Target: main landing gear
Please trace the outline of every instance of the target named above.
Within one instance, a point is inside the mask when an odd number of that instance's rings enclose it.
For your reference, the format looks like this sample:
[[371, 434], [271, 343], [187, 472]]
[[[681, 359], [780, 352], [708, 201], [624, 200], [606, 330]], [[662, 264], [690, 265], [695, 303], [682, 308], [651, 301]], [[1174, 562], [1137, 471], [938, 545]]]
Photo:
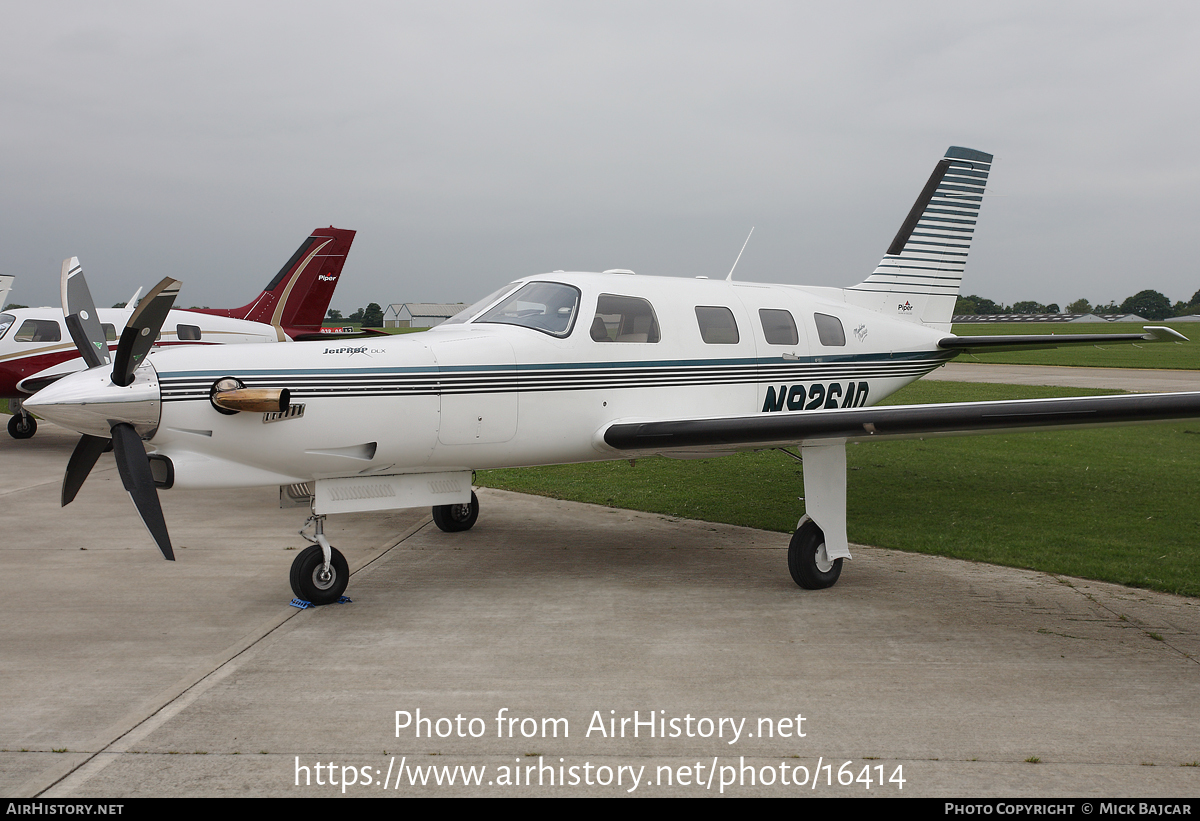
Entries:
[[479, 514], [479, 504], [476, 494], [472, 490], [470, 503], [433, 506], [432, 511], [433, 522], [444, 532], [460, 532], [468, 530], [475, 524]]
[[806, 520], [795, 532], [790, 543], [788, 553], [788, 566], [792, 577], [796, 584], [805, 589], [822, 589], [830, 587], [838, 580], [842, 567], [843, 559], [830, 560], [826, 550], [824, 534], [813, 520]]
[[[302, 551], [293, 562], [290, 573], [290, 582], [293, 591], [298, 598], [316, 605], [322, 605], [337, 602], [342, 596], [347, 586], [349, 577], [348, 565], [343, 555], [330, 545], [323, 532], [324, 516], [312, 515], [299, 534], [313, 544]], [[312, 537], [305, 532], [310, 524], [315, 525]]]

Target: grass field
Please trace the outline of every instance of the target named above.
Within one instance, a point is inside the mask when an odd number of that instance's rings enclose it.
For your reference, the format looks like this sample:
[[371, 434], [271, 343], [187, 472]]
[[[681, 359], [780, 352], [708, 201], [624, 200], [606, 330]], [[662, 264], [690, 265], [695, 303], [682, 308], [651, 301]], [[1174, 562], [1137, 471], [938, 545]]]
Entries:
[[[848, 446], [848, 529], [853, 542], [1096, 579], [1200, 597], [1200, 508], [1195, 495], [1200, 483], [1200, 420], [1192, 422], [1083, 430], [854, 444]], [[477, 481], [484, 486], [790, 533], [803, 511], [801, 463], [776, 451], [763, 451], [710, 460], [680, 461], [659, 458], [591, 464], [480, 472]], [[1094, 394], [1081, 390], [979, 384], [919, 382], [892, 397], [893, 404]]]
[[[1167, 320], [1145, 324], [1167, 326], [1189, 338], [1190, 343], [1157, 343], [1140, 346], [1124, 343], [1107, 346], [1085, 346], [1013, 353], [963, 354], [952, 361], [1013, 364], [1100, 367], [1183, 369], [1200, 370], [1200, 323], [1176, 323]], [[1142, 333], [1142, 324], [1101, 322], [1082, 324], [1040, 323], [1033, 324], [1003, 323], [955, 324], [952, 332], [960, 336], [1039, 334], [1093, 334]]]

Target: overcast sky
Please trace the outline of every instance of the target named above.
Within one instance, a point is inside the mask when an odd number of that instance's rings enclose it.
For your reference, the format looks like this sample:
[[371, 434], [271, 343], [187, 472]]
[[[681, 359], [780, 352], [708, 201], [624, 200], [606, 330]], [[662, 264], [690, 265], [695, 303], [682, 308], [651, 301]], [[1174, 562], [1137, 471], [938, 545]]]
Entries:
[[17, 276], [11, 302], [57, 305], [60, 261], [79, 255], [98, 304], [112, 304], [168, 274], [185, 281], [179, 304], [229, 307], [250, 301], [314, 227], [330, 224], [359, 231], [332, 305], [348, 312], [369, 302], [472, 301], [515, 277], [548, 271], [629, 268], [646, 275], [725, 276], [752, 225], [757, 227], [735, 274], [742, 280], [846, 286], [872, 271], [947, 145], [965, 146], [996, 154], [963, 289], [1000, 301], [1107, 302], [1149, 287], [1184, 301], [1200, 288], [1195, 255], [1200, 167], [1200, 3], [1001, 3], [545, 2], [313, 3], [109, 3], [3, 2], [0, 35], [0, 273]]

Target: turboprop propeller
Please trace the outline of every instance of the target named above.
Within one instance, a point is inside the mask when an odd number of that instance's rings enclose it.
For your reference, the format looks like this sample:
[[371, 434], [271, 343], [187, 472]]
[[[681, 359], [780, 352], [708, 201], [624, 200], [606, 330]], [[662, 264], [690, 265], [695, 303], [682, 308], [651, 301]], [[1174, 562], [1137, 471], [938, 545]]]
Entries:
[[174, 555], [141, 432], [151, 435], [157, 426], [159, 402], [157, 379], [151, 367], [138, 371], [155, 342], [182, 284], [171, 278], [164, 278], [143, 298], [130, 317], [122, 333], [110, 373], [106, 373], [110, 362], [105, 336], [77, 257], [63, 262], [61, 287], [64, 316], [72, 337], [89, 370], [48, 386], [25, 403], [29, 407], [38, 407], [39, 413], [83, 432], [69, 460], [62, 487], [62, 506], [72, 502], [101, 454], [111, 446], [123, 485], [165, 559], [174, 561]]

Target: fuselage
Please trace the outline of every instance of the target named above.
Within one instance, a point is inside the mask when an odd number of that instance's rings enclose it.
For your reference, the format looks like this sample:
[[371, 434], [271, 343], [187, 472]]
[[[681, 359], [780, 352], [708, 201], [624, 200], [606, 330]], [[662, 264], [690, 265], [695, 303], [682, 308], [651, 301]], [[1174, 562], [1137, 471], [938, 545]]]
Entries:
[[[626, 458], [605, 446], [599, 434], [612, 422], [781, 413], [870, 405], [945, 362], [952, 354], [936, 346], [945, 333], [811, 294], [800, 287], [614, 274], [554, 273], [520, 280], [440, 326], [423, 333], [381, 338], [268, 346], [160, 349], [149, 357], [161, 392], [161, 418], [149, 446], [173, 461], [175, 485], [196, 487], [289, 484], [316, 478], [479, 469]], [[215, 382], [229, 377], [252, 388], [288, 388], [293, 408], [287, 414], [220, 413], [208, 399]]]
[[[22, 308], [0, 313], [0, 398], [20, 398], [30, 395], [62, 375], [83, 370], [85, 366], [66, 327], [61, 308]], [[240, 344], [277, 341], [277, 334], [271, 326], [261, 323], [178, 310], [171, 312], [160, 334], [160, 344], [166, 346], [181, 344], [191, 345]], [[97, 313], [106, 333], [110, 353], [116, 349], [121, 331], [133, 309], [98, 309]]]

